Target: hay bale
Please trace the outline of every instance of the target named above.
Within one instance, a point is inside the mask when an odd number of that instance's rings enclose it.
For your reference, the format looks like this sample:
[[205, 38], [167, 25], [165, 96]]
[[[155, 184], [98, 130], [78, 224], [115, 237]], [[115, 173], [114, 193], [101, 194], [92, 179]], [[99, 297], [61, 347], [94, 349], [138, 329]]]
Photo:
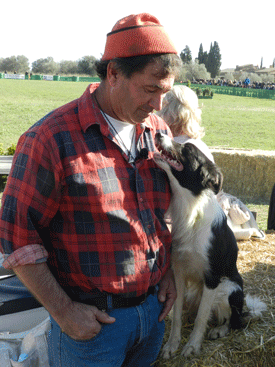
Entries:
[[211, 151], [217, 164], [222, 170], [224, 177], [224, 182], [223, 187], [224, 191], [238, 197], [250, 199], [259, 199], [268, 202], [275, 182], [275, 152], [253, 150], [249, 151], [245, 150], [239, 150], [211, 149]]
[[[223, 338], [215, 340], [209, 340], [205, 339], [202, 345], [202, 350], [200, 356], [185, 358], [180, 355], [181, 349], [186, 342], [191, 332], [193, 325], [185, 325], [182, 329], [182, 342], [178, 351], [175, 356], [166, 361], [159, 358], [154, 367], [275, 367], [275, 289], [274, 285], [275, 273], [275, 233], [266, 234], [266, 239], [260, 241], [254, 240], [242, 241], [238, 242], [239, 247], [238, 268], [243, 277], [245, 294], [249, 294], [253, 296], [258, 296], [267, 306], [267, 311], [264, 312], [262, 318], [249, 323], [245, 329], [232, 331], [229, 335]], [[171, 325], [171, 320], [168, 315], [166, 319], [166, 330], [164, 339], [164, 343], [168, 341]]]

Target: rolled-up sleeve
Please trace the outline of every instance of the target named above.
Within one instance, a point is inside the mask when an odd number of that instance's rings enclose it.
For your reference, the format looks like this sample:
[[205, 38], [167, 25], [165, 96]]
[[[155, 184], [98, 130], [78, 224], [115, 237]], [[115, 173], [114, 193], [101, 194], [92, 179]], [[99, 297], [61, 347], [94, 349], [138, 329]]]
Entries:
[[34, 245], [28, 245], [20, 248], [11, 254], [5, 256], [5, 260], [3, 262], [2, 266], [7, 269], [11, 269], [15, 267], [30, 264], [35, 264], [39, 263], [46, 262], [48, 257], [48, 253], [45, 248], [41, 245], [37, 245], [33, 244]]
[[47, 230], [50, 222], [56, 213], [59, 205], [60, 177], [56, 168], [58, 165], [57, 161], [58, 157], [55, 157], [55, 148], [49, 138], [44, 132], [39, 131], [39, 124], [36, 124], [19, 139], [11, 170], [3, 195], [0, 213], [0, 250], [4, 255], [3, 267], [8, 268], [12, 268], [20, 265], [40, 263], [47, 260], [48, 254], [44, 242], [39, 229]]

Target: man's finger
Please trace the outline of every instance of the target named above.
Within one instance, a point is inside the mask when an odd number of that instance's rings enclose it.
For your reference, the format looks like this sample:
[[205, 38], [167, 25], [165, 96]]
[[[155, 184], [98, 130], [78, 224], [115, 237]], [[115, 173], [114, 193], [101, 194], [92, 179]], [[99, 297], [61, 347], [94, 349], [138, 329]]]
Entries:
[[[175, 301], [176, 297], [171, 297], [171, 298], [167, 298], [167, 300], [166, 300], [164, 308], [162, 312], [159, 317], [159, 322], [163, 321], [168, 314], [172, 308]], [[169, 297], [169, 295], [167, 296]]]
[[166, 301], [166, 289], [163, 289], [159, 291], [158, 296], [158, 300], [163, 303]]
[[117, 320], [113, 317], [111, 317], [105, 312], [101, 311], [97, 309], [95, 312], [96, 319], [101, 323], [106, 323], [110, 324], [115, 322]]

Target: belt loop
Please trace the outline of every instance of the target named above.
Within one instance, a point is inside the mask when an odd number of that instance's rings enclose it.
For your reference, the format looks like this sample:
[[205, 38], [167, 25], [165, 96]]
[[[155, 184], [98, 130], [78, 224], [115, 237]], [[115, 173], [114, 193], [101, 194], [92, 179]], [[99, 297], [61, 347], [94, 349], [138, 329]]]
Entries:
[[107, 309], [112, 309], [113, 307], [113, 302], [112, 295], [111, 294], [107, 294]]

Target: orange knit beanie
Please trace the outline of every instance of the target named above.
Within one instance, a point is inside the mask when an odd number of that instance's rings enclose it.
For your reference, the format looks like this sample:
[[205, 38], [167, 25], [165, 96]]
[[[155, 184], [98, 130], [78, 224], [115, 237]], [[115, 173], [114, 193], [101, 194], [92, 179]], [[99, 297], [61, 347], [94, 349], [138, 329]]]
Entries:
[[113, 28], [111, 32], [107, 34], [107, 39], [104, 53], [101, 60], [110, 60], [116, 58], [130, 57], [135, 56], [151, 54], [168, 53], [178, 54], [170, 38], [157, 18], [147, 13], [143, 13], [136, 15], [130, 15], [118, 21]]

